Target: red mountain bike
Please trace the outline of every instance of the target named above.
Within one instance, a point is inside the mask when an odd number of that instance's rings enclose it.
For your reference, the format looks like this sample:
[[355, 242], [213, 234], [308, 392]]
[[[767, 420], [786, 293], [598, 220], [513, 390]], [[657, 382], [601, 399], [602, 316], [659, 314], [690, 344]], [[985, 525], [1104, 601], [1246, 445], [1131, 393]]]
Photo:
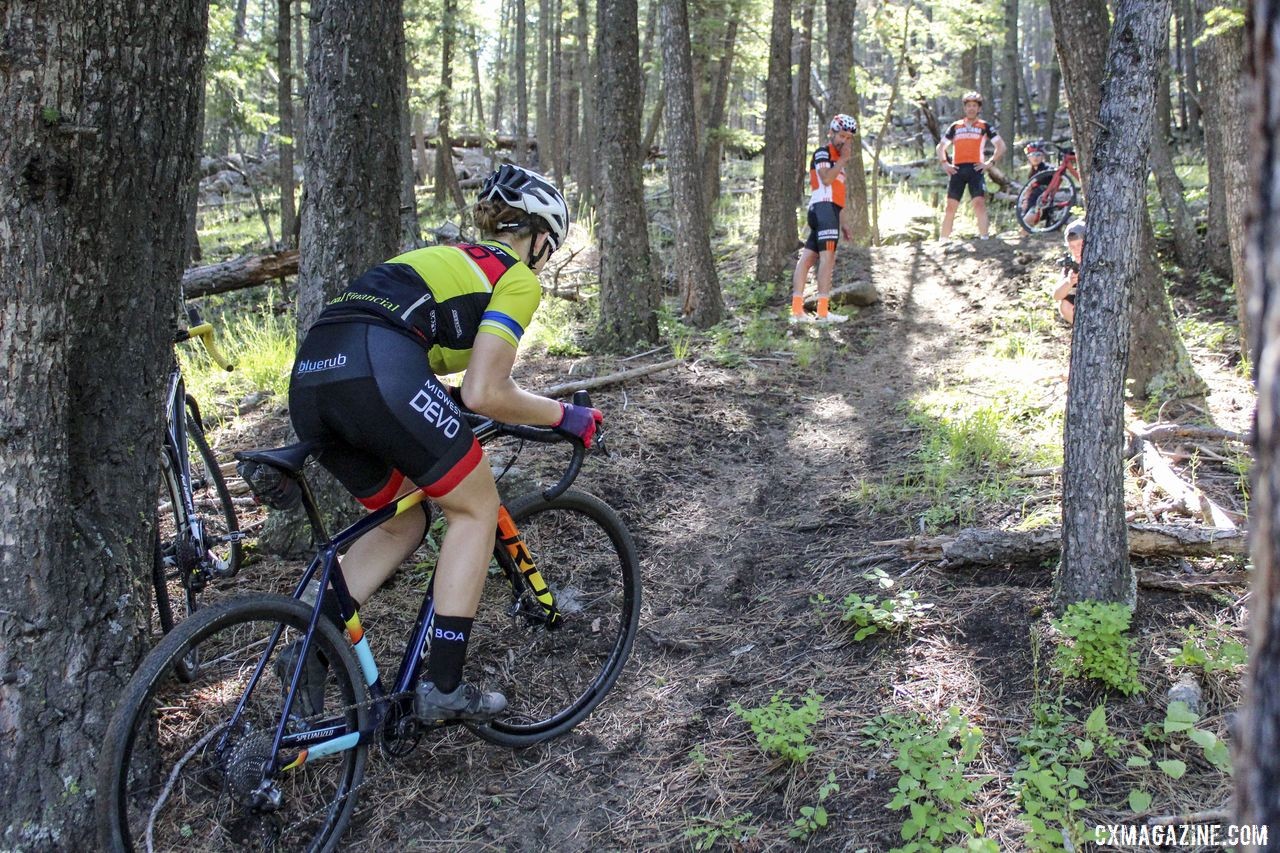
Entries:
[[1052, 232], [1062, 227], [1072, 218], [1073, 210], [1079, 202], [1078, 183], [1080, 179], [1077, 156], [1073, 146], [1048, 143], [1058, 150], [1061, 157], [1059, 165], [1054, 169], [1040, 171], [1030, 177], [1020, 190], [1016, 205], [1016, 214], [1022, 229], [1032, 234]]

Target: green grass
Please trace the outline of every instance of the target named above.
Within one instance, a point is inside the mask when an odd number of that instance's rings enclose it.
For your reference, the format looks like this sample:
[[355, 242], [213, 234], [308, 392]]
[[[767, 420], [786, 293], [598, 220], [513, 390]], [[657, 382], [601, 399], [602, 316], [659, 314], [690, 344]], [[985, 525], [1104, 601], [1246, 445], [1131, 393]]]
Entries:
[[193, 342], [178, 346], [178, 354], [188, 391], [202, 403], [206, 416], [218, 423], [222, 416], [213, 401], [238, 402], [251, 392], [267, 392], [282, 402], [286, 397], [296, 348], [294, 324], [291, 314], [275, 314], [269, 302], [260, 310], [237, 315], [227, 312], [214, 320], [216, 344], [237, 367], [233, 372], [225, 372], [209, 358], [199, 343]]

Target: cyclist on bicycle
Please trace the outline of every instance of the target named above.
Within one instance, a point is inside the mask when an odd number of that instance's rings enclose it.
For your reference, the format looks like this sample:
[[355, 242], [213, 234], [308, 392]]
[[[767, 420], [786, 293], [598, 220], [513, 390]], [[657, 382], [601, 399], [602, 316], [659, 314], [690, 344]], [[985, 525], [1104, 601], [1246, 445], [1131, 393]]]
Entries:
[[803, 294], [809, 271], [817, 264], [818, 299], [816, 321], [824, 323], [843, 323], [848, 317], [828, 311], [837, 243], [841, 235], [840, 215], [845, 203], [846, 176], [845, 171], [858, 127], [855, 118], [845, 114], [838, 114], [830, 121], [827, 144], [815, 150], [811, 157], [809, 175], [811, 194], [808, 209], [809, 236], [802, 249], [793, 278], [791, 323], [807, 319], [803, 304]]
[[[1023, 150], [1028, 159], [1029, 168], [1028, 179], [1043, 171], [1052, 171], [1052, 167], [1047, 161], [1048, 142], [1041, 140], [1030, 141]], [[1040, 215], [1038, 211], [1033, 210], [1046, 185], [1038, 183], [1032, 187], [1027, 199], [1025, 210], [1030, 211], [1026, 216], [1027, 225], [1032, 226], [1038, 222]]]
[[[494, 542], [500, 500], [489, 464], [462, 414], [460, 404], [495, 420], [552, 427], [589, 445], [604, 415], [597, 409], [566, 404], [521, 390], [510, 376], [519, 341], [541, 299], [537, 274], [566, 237], [570, 218], [563, 196], [544, 176], [519, 166], [504, 165], [485, 180], [473, 211], [481, 242], [416, 249], [368, 270], [327, 305], [301, 345], [291, 379], [289, 409], [298, 438], [322, 444], [319, 460], [366, 508], [376, 509], [418, 488], [440, 506], [448, 522], [434, 577], [436, 607], [426, 678], [417, 688], [414, 713], [427, 721], [490, 719], [506, 707], [501, 693], [483, 692], [461, 679], [466, 649]], [[424, 513], [402, 513], [358, 540], [341, 559], [350, 594], [357, 603], [365, 602], [415, 549], [425, 534], [429, 511], [423, 503]], [[314, 684], [323, 682], [323, 660], [308, 660], [302, 674], [309, 686], [298, 694], [304, 717], [320, 712]], [[451, 389], [436, 377], [466, 369], [462, 389]], [[341, 623], [335, 593], [325, 591], [323, 610]], [[291, 655], [282, 655], [282, 671], [291, 671]]]
[[[942, 168], [949, 176], [946, 208], [940, 234], [943, 240], [950, 238], [956, 211], [967, 187], [972, 201], [981, 239], [988, 239], [989, 219], [985, 204], [985, 190], [984, 173], [1005, 152], [1005, 144], [992, 125], [979, 117], [983, 101], [979, 92], [971, 91], [962, 96], [965, 117], [954, 122], [948, 127], [935, 150]], [[985, 144], [988, 139], [994, 144], [994, 151], [990, 159], [984, 159]], [[954, 147], [953, 155], [948, 159], [948, 147]]]

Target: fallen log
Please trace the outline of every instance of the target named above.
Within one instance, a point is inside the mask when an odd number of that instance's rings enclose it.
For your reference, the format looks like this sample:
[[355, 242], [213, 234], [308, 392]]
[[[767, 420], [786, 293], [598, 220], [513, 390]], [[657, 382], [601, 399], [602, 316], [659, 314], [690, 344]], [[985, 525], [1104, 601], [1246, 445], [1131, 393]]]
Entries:
[[[953, 535], [933, 537], [914, 537], [873, 542], [873, 546], [901, 549], [905, 558], [941, 561], [949, 566], [1035, 563], [1057, 556], [1060, 552], [1062, 529], [1056, 525], [1029, 531], [1014, 531], [979, 528], [964, 529]], [[1242, 530], [1130, 523], [1128, 541], [1130, 555], [1145, 557], [1199, 557], [1248, 554], [1247, 536]]]
[[1207, 524], [1220, 529], [1237, 529], [1236, 522], [1227, 511], [1212, 500], [1199, 488], [1183, 480], [1172, 468], [1151, 441], [1141, 441], [1141, 455], [1143, 471], [1149, 481], [1187, 509], [1191, 514], [1199, 516]]
[[212, 265], [191, 268], [184, 272], [182, 280], [183, 291], [188, 299], [250, 287], [287, 276], [297, 275], [300, 253], [296, 250], [287, 250], [262, 256], [247, 255]]
[[674, 358], [667, 361], [602, 376], [571, 382], [563, 383], [543, 389], [538, 392], [544, 396], [553, 397], [578, 390], [589, 390], [615, 384], [663, 370], [669, 369], [683, 363], [683, 359]]

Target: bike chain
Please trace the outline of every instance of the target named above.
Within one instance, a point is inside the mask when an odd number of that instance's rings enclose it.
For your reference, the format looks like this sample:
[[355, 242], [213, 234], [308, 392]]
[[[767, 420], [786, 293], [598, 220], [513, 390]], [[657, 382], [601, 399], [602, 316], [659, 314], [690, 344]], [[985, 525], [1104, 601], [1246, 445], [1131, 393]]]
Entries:
[[[392, 702], [415, 695], [413, 691], [400, 691], [402, 692], [387, 694], [380, 698], [372, 698], [345, 706], [332, 712], [325, 712], [305, 718], [298, 718], [298, 722], [304, 724], [322, 719], [336, 713], [346, 714], [351, 711], [373, 706], [383, 701]], [[314, 811], [300, 816], [292, 823], [282, 829], [281, 834], [286, 834], [300, 826], [311, 818], [329, 810], [333, 805], [353, 796], [368, 783], [367, 778], [342, 796]]]

